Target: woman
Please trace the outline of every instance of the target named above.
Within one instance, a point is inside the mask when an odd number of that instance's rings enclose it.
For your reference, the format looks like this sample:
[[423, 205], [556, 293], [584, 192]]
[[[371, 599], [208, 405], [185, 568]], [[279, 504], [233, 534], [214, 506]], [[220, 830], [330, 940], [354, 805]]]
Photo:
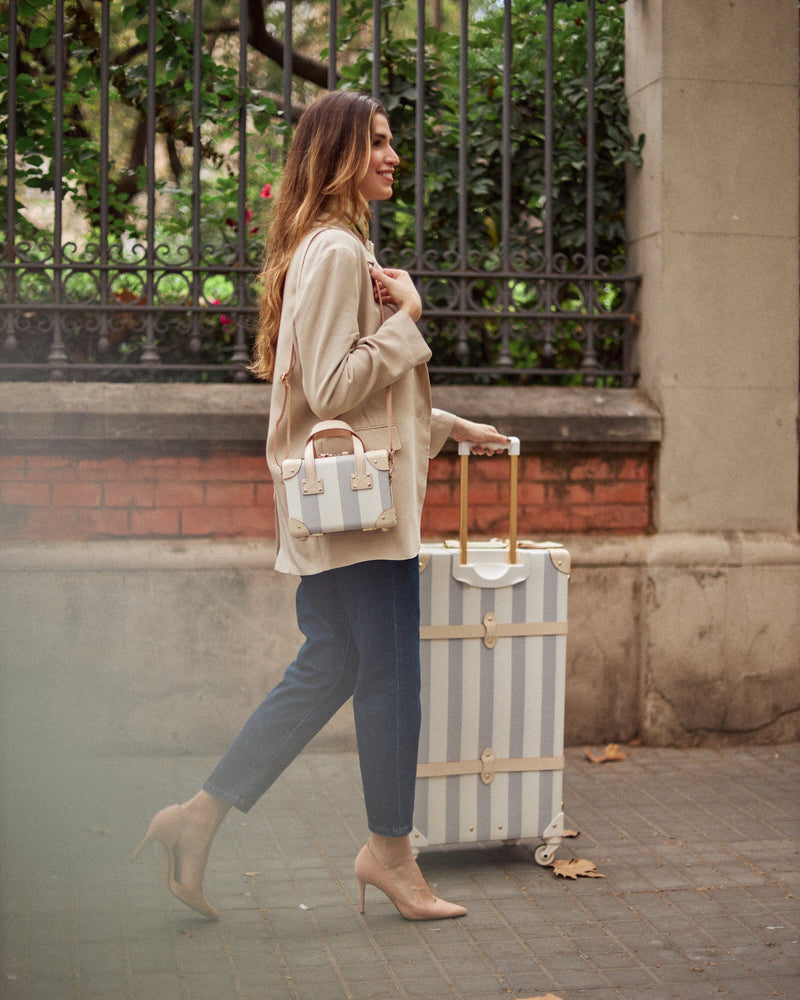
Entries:
[[[465, 908], [434, 897], [417, 867], [410, 845], [420, 719], [419, 684], [419, 569], [420, 522], [428, 462], [448, 437], [474, 443], [481, 452], [508, 442], [494, 427], [478, 424], [432, 409], [426, 364], [431, 353], [416, 325], [421, 313], [421, 300], [407, 272], [377, 267], [367, 238], [370, 201], [390, 198], [398, 160], [385, 112], [376, 100], [354, 92], [338, 91], [318, 99], [301, 118], [288, 156], [268, 240], [260, 319], [253, 370], [261, 378], [284, 377], [273, 389], [267, 449], [269, 468], [276, 485], [277, 570], [301, 576], [296, 599], [298, 626], [307, 639], [282, 680], [255, 711], [201, 790], [186, 803], [165, 808], [154, 817], [142, 843], [159, 839], [168, 853], [168, 886], [177, 898], [209, 919], [219, 915], [203, 896], [203, 877], [212, 841], [231, 804], [246, 812], [351, 695], [370, 838], [355, 860], [363, 913], [365, 885], [380, 887], [409, 920], [463, 916]], [[280, 481], [280, 450], [299, 456], [314, 423], [340, 417], [356, 429], [368, 448], [387, 446], [386, 387], [393, 394], [394, 494], [399, 523], [387, 532], [346, 532], [299, 540], [288, 534], [286, 503]]]

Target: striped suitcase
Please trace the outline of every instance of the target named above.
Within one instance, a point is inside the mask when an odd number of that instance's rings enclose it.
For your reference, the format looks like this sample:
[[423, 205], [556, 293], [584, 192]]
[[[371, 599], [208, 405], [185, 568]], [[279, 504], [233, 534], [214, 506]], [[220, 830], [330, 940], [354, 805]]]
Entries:
[[516, 521], [518, 440], [512, 437], [510, 447], [510, 542], [467, 542], [467, 488], [469, 444], [461, 444], [461, 507], [459, 541], [424, 545], [420, 555], [422, 703], [422, 724], [412, 845], [417, 848], [433, 845], [540, 838], [545, 842], [533, 852], [538, 864], [550, 863], [563, 835], [562, 783], [569, 553], [556, 543], [516, 543]]

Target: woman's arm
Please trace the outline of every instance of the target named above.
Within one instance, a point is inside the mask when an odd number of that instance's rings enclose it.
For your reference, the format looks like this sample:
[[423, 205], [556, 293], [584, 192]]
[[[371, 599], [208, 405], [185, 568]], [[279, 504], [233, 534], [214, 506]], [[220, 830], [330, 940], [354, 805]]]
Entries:
[[333, 418], [359, 405], [377, 391], [395, 382], [406, 372], [430, 359], [430, 350], [415, 324], [409, 310], [409, 295], [402, 298], [405, 306], [391, 316], [373, 333], [364, 336], [358, 324], [366, 303], [372, 305], [372, 289], [362, 253], [346, 233], [335, 233], [329, 241], [313, 244], [304, 262], [295, 311], [295, 329], [298, 357], [301, 367], [304, 393], [311, 409], [322, 419]]

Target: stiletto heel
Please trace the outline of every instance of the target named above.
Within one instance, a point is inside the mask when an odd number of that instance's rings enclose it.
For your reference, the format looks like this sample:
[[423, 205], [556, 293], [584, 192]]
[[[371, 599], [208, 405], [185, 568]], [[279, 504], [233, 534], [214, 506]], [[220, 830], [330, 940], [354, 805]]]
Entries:
[[142, 841], [129, 857], [131, 861], [135, 860], [145, 845], [152, 841], [159, 841], [164, 849], [166, 860], [164, 875], [165, 881], [171, 893], [187, 906], [211, 920], [219, 920], [219, 912], [204, 899], [201, 884], [193, 888], [183, 885], [180, 881], [181, 872], [179, 854], [179, 847], [183, 826], [183, 819], [180, 805], [173, 805], [162, 810], [154, 816]]
[[359, 880], [360, 892], [360, 903], [359, 912], [364, 915], [365, 909], [365, 893], [366, 883]]
[[385, 868], [367, 843], [359, 853], [355, 862], [355, 872], [360, 888], [360, 912], [364, 914], [365, 889], [367, 884], [373, 885], [384, 893], [407, 920], [420, 920], [447, 919], [466, 915], [467, 911], [463, 906], [441, 900], [432, 893], [415, 863], [412, 870], [403, 873]]

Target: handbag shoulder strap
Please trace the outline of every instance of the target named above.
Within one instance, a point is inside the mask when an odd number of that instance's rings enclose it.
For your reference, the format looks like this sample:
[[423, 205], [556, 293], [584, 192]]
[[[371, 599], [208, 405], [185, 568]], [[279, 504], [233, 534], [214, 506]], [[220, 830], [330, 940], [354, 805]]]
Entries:
[[[284, 458], [289, 458], [291, 434], [291, 414], [290, 399], [291, 389], [289, 380], [294, 367], [295, 351], [293, 342], [291, 348], [289, 366], [278, 378], [284, 389], [284, 396], [280, 413], [277, 421], [273, 438], [273, 455], [276, 467], [280, 465], [280, 461], [278, 457], [278, 430], [282, 421], [286, 418], [285, 449]], [[393, 456], [393, 425], [392, 386], [388, 385], [386, 391], [388, 446], [389, 457]], [[381, 295], [379, 293], [378, 298], [382, 326], [385, 321], [385, 311]], [[298, 290], [300, 277], [298, 273]]]

